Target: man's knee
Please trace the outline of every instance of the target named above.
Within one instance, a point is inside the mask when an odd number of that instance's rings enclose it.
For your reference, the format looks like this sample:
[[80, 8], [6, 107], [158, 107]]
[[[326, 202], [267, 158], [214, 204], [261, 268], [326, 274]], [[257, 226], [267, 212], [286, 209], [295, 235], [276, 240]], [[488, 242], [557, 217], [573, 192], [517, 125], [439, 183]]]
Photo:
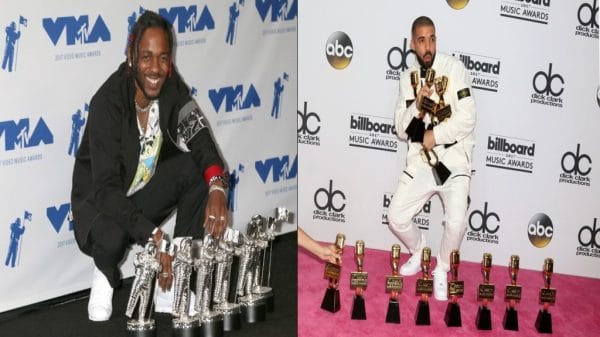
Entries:
[[411, 227], [412, 223], [412, 216], [405, 214], [401, 212], [394, 211], [390, 209], [387, 215], [390, 229], [401, 232], [407, 230]]

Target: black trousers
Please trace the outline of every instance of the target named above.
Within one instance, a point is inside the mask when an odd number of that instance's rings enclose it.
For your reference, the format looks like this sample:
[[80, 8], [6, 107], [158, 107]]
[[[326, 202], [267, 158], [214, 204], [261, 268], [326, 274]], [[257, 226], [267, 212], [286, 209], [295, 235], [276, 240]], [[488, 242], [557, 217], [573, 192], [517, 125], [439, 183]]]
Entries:
[[[189, 153], [181, 153], [158, 163], [155, 173], [147, 185], [128, 198], [141, 210], [144, 216], [158, 227], [167, 218], [176, 208], [177, 212], [174, 233], [174, 237], [190, 236], [196, 239], [202, 238], [204, 232], [203, 227], [204, 215], [208, 194], [208, 190], [202, 174]], [[118, 220], [101, 213], [100, 212], [92, 227], [85, 247], [81, 247], [83, 252], [91, 256], [99, 270], [103, 272], [113, 288], [120, 285], [121, 277], [119, 265], [124, 258], [127, 249], [134, 241], [122, 227]]]

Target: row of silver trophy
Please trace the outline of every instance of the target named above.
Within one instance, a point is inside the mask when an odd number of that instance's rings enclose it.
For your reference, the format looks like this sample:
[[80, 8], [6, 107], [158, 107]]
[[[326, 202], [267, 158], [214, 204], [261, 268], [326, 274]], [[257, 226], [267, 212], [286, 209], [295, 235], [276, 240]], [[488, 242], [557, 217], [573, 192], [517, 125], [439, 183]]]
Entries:
[[[274, 216], [266, 219], [259, 215], [253, 216], [247, 227], [246, 234], [228, 227], [221, 238], [217, 239], [210, 234], [205, 234], [203, 240], [194, 240], [190, 237], [175, 238], [169, 250], [173, 258], [173, 291], [172, 322], [173, 336], [192, 337], [198, 336], [211, 337], [222, 337], [225, 332], [240, 329], [243, 321], [253, 323], [265, 320], [267, 311], [272, 312], [274, 308], [274, 297], [270, 282], [273, 241], [281, 229], [281, 224], [290, 221], [290, 214], [285, 207], [277, 207]], [[156, 276], [161, 267], [157, 256], [158, 249], [155, 243], [150, 240], [141, 252], [137, 253], [134, 260], [135, 274], [125, 314], [129, 317], [126, 328], [129, 336], [143, 337], [156, 336], [155, 322], [152, 316], [152, 294], [154, 290]], [[239, 261], [234, 300], [229, 302], [234, 255]], [[195, 299], [192, 304], [192, 272], [196, 270]]]

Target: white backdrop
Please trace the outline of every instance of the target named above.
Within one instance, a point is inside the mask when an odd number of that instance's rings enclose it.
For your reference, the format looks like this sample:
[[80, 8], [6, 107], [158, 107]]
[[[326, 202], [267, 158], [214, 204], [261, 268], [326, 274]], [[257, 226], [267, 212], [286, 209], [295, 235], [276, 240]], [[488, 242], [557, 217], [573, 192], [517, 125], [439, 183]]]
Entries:
[[[295, 213], [297, 205], [297, 147], [293, 134], [297, 87], [297, 3], [291, 0], [284, 7], [271, 0], [148, 1], [132, 2], [109, 0], [101, 2], [61, 1], [59, 5], [44, 1], [6, 2], [0, 5], [1, 42], [3, 66], [0, 70], [3, 103], [0, 112], [0, 186], [2, 193], [0, 212], [0, 251], [3, 255], [0, 283], [0, 312], [90, 287], [92, 260], [78, 251], [69, 222], [71, 178], [74, 156], [68, 153], [72, 138], [79, 144], [83, 126], [73, 135], [73, 117], [78, 110], [87, 118], [86, 106], [98, 88], [123, 60], [130, 17], [135, 20], [144, 9], [157, 11], [173, 23], [177, 39], [176, 64], [209, 121], [214, 135], [230, 170], [237, 177], [231, 212], [235, 229], [245, 230], [247, 222], [253, 214], [272, 216], [275, 206], [285, 206]], [[230, 8], [235, 1], [233, 35], [227, 40], [230, 23]], [[284, 224], [282, 232], [295, 231], [295, 223]], [[125, 275], [131, 275], [131, 264], [127, 262], [123, 265]], [[279, 94], [279, 110], [272, 108]]]
[[[332, 242], [339, 231], [345, 233], [350, 246], [361, 238], [368, 247], [389, 250], [397, 240], [388, 229], [385, 215], [405, 162], [407, 145], [392, 134], [368, 130], [356, 121], [393, 125], [393, 113], [398, 91], [398, 75], [416, 60], [410, 52], [411, 22], [420, 15], [428, 15], [436, 24], [437, 50], [460, 58], [470, 71], [478, 115], [470, 207], [468, 211], [469, 227], [461, 249], [462, 260], [480, 262], [484, 252], [492, 252], [494, 264], [507, 265], [511, 254], [520, 254], [522, 268], [541, 270], [545, 257], [554, 257], [556, 272], [600, 278], [600, 228], [598, 206], [600, 187], [595, 161], [600, 157], [597, 128], [600, 123], [600, 99], [598, 70], [598, 2], [591, 0], [563, 1], [477, 1], [449, 1], [467, 6], [456, 10], [443, 1], [406, 2], [387, 0], [368, 2], [326, 1], [301, 3], [298, 37], [299, 62], [298, 125], [298, 152], [301, 159], [298, 223], [317, 239]], [[434, 196], [414, 220], [424, 230], [433, 252], [437, 254], [442, 228], [443, 211], [439, 197]], [[327, 62], [327, 46], [330, 42], [330, 50], [339, 51], [348, 67], [336, 69]], [[356, 147], [366, 138], [371, 148]], [[524, 152], [514, 153], [519, 144]]]

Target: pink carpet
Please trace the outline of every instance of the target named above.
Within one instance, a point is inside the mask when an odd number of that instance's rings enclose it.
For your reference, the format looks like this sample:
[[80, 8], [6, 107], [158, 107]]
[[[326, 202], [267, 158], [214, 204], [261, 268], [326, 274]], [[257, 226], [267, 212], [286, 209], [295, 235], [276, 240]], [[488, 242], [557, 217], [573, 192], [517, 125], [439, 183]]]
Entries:
[[[459, 278], [465, 282], [465, 296], [459, 300], [462, 317], [462, 327], [447, 328], [444, 319], [447, 303], [430, 298], [431, 326], [415, 326], [415, 310], [418, 298], [415, 294], [415, 283], [418, 276], [404, 277], [404, 289], [399, 297], [401, 320], [400, 324], [385, 323], [389, 294], [385, 293], [385, 276], [391, 274], [389, 258], [390, 252], [365, 248], [364, 266], [369, 275], [365, 296], [367, 320], [350, 320], [354, 292], [349, 286], [350, 272], [356, 270], [353, 247], [347, 245], [344, 250], [342, 271], [340, 285], [341, 308], [336, 314], [323, 310], [320, 307], [328, 282], [323, 277], [324, 263], [302, 248], [298, 247], [298, 337], [325, 336], [371, 336], [376, 337], [395, 336], [424, 337], [431, 336], [540, 336], [580, 337], [600, 336], [600, 280], [559, 274], [553, 274], [552, 286], [558, 290], [556, 304], [549, 309], [552, 314], [553, 334], [540, 334], [535, 328], [535, 322], [539, 308], [539, 290], [543, 283], [541, 272], [521, 269], [518, 275], [518, 282], [523, 288], [521, 302], [517, 305], [519, 324], [519, 331], [504, 330], [502, 325], [506, 304], [503, 299], [504, 288], [509, 282], [508, 267], [493, 265], [490, 282], [496, 285], [495, 300], [489, 304], [492, 317], [492, 331], [481, 331], [476, 328], [475, 323], [478, 307], [476, 296], [477, 288], [482, 279], [479, 263], [462, 262], [459, 269]], [[400, 262], [404, 263], [408, 258], [408, 254], [402, 254]]]

